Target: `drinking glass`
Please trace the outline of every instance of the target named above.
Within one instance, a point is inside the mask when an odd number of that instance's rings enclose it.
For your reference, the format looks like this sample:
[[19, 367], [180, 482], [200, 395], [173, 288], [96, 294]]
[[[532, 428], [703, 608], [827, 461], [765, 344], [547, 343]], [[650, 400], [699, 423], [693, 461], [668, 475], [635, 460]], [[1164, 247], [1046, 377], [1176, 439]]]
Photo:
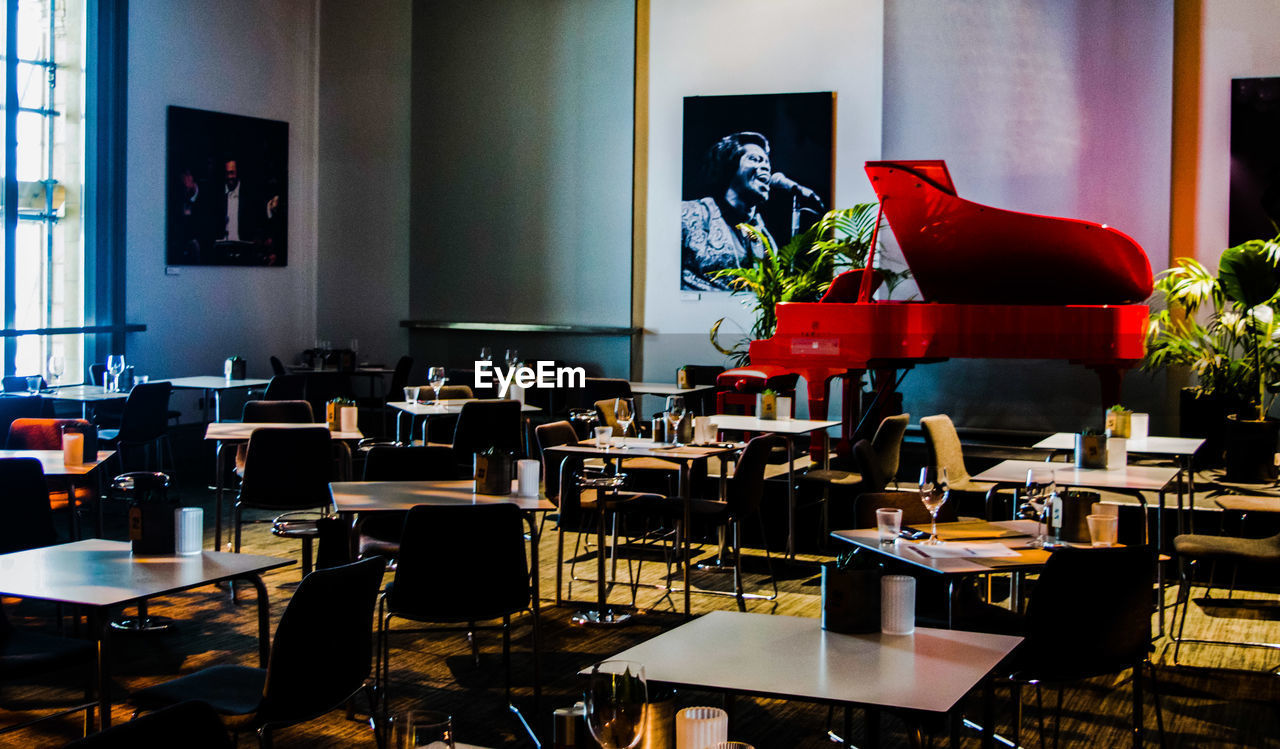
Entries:
[[615, 399], [615, 416], [621, 430], [623, 438], [629, 436], [631, 426], [635, 418], [634, 403], [631, 398], [620, 398]]
[[598, 426], [594, 428], [594, 433], [597, 447], [603, 449], [607, 449], [610, 445], [613, 433], [613, 428], [609, 426]]
[[438, 405], [440, 391], [447, 380], [445, 368], [440, 366], [434, 366], [429, 368], [428, 373], [428, 382], [434, 390], [434, 399]]
[[113, 392], [119, 392], [119, 378], [125, 368], [125, 360], [123, 355], [109, 355], [107, 362], [107, 370], [112, 378], [110, 390]]
[[884, 545], [893, 544], [897, 539], [901, 530], [902, 510], [898, 508], [877, 508], [876, 513], [877, 525], [880, 543]]
[[405, 401], [410, 404], [416, 404], [419, 398], [420, 390], [420, 386], [406, 386], [404, 389], [404, 393]]
[[1049, 520], [1048, 513], [1052, 511], [1049, 499], [1054, 494], [1055, 486], [1054, 470], [1047, 468], [1030, 468], [1027, 473], [1024, 495], [1026, 499], [1024, 514], [1028, 514], [1037, 521], [1037, 535], [1027, 545], [1032, 548], [1044, 548], [1048, 542], [1047, 524]]
[[603, 749], [633, 749], [639, 742], [643, 734], [645, 705], [647, 701], [647, 685], [642, 664], [617, 659], [598, 663], [593, 667], [585, 697], [586, 714], [589, 731]]
[[48, 360], [48, 371], [49, 377], [53, 385], [57, 385], [64, 371], [65, 366], [63, 357], [59, 355], [51, 355]]
[[920, 470], [919, 487], [921, 500], [931, 517], [932, 524], [931, 537], [923, 543], [933, 545], [942, 543], [938, 537], [937, 524], [937, 513], [949, 497], [949, 485], [946, 468], [936, 469], [932, 467], [925, 467]]
[[439, 712], [423, 710], [410, 710], [391, 716], [393, 738], [392, 747], [396, 749], [453, 749], [454, 745], [451, 716]]
[[26, 377], [27, 388], [30, 395], [37, 395], [40, 391], [43, 383], [40, 374]]

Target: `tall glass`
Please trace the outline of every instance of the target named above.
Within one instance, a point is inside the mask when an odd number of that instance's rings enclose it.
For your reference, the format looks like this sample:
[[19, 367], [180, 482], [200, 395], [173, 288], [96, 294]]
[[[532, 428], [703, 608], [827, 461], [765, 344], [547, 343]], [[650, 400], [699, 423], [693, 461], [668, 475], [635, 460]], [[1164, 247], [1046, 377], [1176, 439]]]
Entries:
[[620, 398], [615, 399], [615, 407], [614, 414], [620, 428], [622, 437], [624, 438], [630, 435], [630, 429], [635, 417], [634, 403], [631, 398]]
[[113, 392], [120, 392], [119, 379], [125, 369], [125, 360], [123, 355], [109, 355], [107, 361], [107, 372], [112, 376], [111, 385], [109, 390]]
[[1024, 489], [1025, 513], [1037, 520], [1037, 535], [1027, 544], [1033, 548], [1044, 548], [1048, 542], [1047, 525], [1050, 520], [1048, 514], [1051, 510], [1050, 498], [1056, 490], [1056, 483], [1053, 469], [1036, 467], [1028, 470]]
[[643, 733], [645, 705], [647, 701], [647, 685], [642, 664], [617, 659], [598, 663], [593, 667], [585, 697], [588, 730], [603, 749], [631, 749], [638, 745]]
[[439, 395], [442, 388], [447, 380], [445, 367], [434, 366], [429, 368], [428, 373], [428, 382], [434, 391], [434, 400], [439, 406]]
[[678, 442], [677, 431], [678, 422], [685, 411], [685, 404], [683, 396], [675, 395], [666, 397], [666, 409], [665, 413], [669, 425], [668, 434], [672, 436], [669, 441], [674, 443]]
[[921, 469], [919, 481], [919, 488], [921, 500], [931, 517], [932, 525], [930, 538], [923, 543], [933, 545], [942, 543], [938, 537], [937, 522], [937, 515], [941, 507], [949, 497], [949, 485], [946, 467], [937, 469], [929, 465]]

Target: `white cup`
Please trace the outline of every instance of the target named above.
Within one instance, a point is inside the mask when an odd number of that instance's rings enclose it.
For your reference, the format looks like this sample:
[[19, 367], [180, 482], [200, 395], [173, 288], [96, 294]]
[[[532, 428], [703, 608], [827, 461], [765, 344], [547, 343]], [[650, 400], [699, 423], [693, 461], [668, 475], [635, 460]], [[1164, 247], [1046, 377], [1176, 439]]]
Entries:
[[1086, 519], [1090, 534], [1092, 546], [1097, 547], [1110, 547], [1116, 544], [1118, 532], [1118, 517], [1113, 515], [1089, 514]]
[[175, 530], [176, 534], [175, 545], [176, 553], [180, 555], [192, 555], [201, 554], [203, 547], [203, 509], [199, 507], [180, 507], [175, 509]]
[[406, 386], [404, 389], [404, 397], [406, 402], [410, 404], [415, 404], [418, 402], [420, 394], [420, 386]]
[[64, 465], [71, 466], [77, 466], [83, 464], [84, 446], [85, 437], [83, 433], [67, 432], [62, 435], [62, 441]]
[[1127, 439], [1118, 437], [1109, 437], [1107, 440], [1107, 466], [1112, 469], [1123, 468], [1127, 465]]
[[898, 508], [878, 508], [876, 512], [877, 525], [879, 533], [880, 544], [893, 544], [898, 537], [901, 530], [902, 510]]
[[677, 712], [675, 720], [676, 749], [708, 749], [727, 739], [728, 723], [728, 713], [722, 709], [714, 707], [687, 707]]
[[1149, 414], [1136, 412], [1131, 414], [1130, 421], [1130, 439], [1145, 441], [1149, 435]]
[[881, 578], [881, 601], [882, 605], [881, 620], [881, 630], [884, 635], [909, 635], [914, 632], [915, 616], [916, 581], [913, 577], [902, 575], [887, 575]]
[[538, 496], [540, 492], [540, 464], [538, 460], [532, 459], [522, 459], [517, 462], [517, 483], [519, 496], [532, 497]]

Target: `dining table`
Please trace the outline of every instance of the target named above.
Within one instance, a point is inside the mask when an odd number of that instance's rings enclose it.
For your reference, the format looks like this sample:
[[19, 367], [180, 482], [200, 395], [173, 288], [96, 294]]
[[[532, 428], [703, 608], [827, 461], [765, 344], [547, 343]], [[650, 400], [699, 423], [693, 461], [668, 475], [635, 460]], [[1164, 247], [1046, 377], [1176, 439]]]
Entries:
[[95, 404], [113, 401], [127, 400], [129, 393], [125, 391], [111, 391], [100, 385], [86, 384], [54, 387], [43, 390], [40, 395], [49, 399], [70, 401], [80, 403], [82, 418], [88, 419], [90, 411]]
[[[390, 401], [387, 405], [397, 410], [396, 433], [397, 437], [404, 431], [411, 437], [413, 419], [422, 418], [422, 444], [428, 444], [428, 424], [431, 419], [449, 416], [456, 416], [461, 413], [463, 407], [466, 403], [478, 400], [474, 398], [453, 399], [406, 401]], [[521, 402], [521, 415], [543, 411], [539, 407]], [[402, 430], [401, 419], [407, 415], [410, 419], [410, 429]]]
[[[705, 462], [714, 457], [723, 458], [739, 451], [745, 446], [741, 443], [715, 443], [708, 445], [686, 445], [658, 443], [649, 438], [620, 437], [611, 439], [605, 446], [593, 440], [586, 440], [573, 444], [548, 447], [543, 451], [562, 455], [604, 459], [606, 462], [621, 461], [631, 458], [654, 458], [678, 463], [678, 496], [683, 505], [683, 528], [690, 528], [691, 473], [693, 464]], [[597, 555], [598, 581], [597, 610], [579, 613], [580, 621], [599, 623], [613, 623], [606, 615], [608, 610], [604, 582], [604, 549], [600, 548]], [[682, 572], [684, 615], [689, 616], [691, 611], [690, 550], [689, 533], [685, 532], [682, 538], [683, 547], [680, 551]], [[724, 497], [726, 485], [725, 463], [722, 459], [719, 487], [719, 496]]]
[[82, 607], [89, 615], [89, 631], [97, 643], [97, 668], [96, 685], [102, 729], [111, 724], [111, 689], [110, 620], [112, 611], [130, 604], [143, 604], [149, 599], [229, 580], [248, 580], [257, 591], [259, 665], [266, 668], [270, 653], [270, 606], [268, 592], [261, 578], [262, 573], [294, 564], [289, 558], [207, 551], [191, 555], [134, 555], [130, 542], [93, 538], [0, 555], [0, 596], [37, 600]]
[[210, 423], [210, 402], [213, 402], [213, 422], [222, 421], [221, 406], [221, 397], [224, 392], [257, 388], [264, 388], [269, 384], [269, 380], [252, 378], [234, 379], [223, 376], [188, 376], [154, 381], [159, 382], [169, 382], [174, 390], [200, 390], [204, 392], [203, 405], [203, 423]]
[[[75, 539], [81, 536], [74, 505], [75, 489], [78, 482], [86, 480], [115, 455], [115, 451], [99, 449], [93, 459], [69, 464], [65, 462], [63, 450], [0, 450], [0, 458], [33, 458], [39, 461], [46, 477], [65, 480], [70, 506], [69, 528], [70, 537]], [[96, 534], [102, 536], [104, 522], [103, 515], [102, 496], [95, 499], [96, 523]]]

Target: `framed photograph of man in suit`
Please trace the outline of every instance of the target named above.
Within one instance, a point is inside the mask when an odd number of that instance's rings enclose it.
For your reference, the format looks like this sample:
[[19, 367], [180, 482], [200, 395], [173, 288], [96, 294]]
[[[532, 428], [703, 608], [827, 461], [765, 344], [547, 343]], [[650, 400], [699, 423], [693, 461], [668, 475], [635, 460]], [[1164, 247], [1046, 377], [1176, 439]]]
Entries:
[[168, 110], [166, 265], [202, 265], [287, 266], [288, 255], [288, 123], [251, 117], [172, 106]]

